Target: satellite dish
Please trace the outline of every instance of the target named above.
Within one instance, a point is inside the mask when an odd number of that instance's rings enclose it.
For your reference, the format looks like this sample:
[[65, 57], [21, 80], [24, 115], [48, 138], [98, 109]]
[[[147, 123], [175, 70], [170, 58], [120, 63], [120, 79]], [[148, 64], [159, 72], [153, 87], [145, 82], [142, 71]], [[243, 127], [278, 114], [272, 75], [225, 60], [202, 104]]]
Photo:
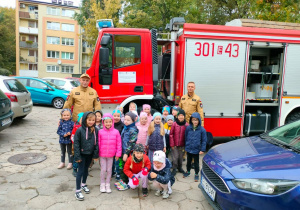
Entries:
[[61, 60], [59, 60], [56, 62], [60, 65], [62, 63]]

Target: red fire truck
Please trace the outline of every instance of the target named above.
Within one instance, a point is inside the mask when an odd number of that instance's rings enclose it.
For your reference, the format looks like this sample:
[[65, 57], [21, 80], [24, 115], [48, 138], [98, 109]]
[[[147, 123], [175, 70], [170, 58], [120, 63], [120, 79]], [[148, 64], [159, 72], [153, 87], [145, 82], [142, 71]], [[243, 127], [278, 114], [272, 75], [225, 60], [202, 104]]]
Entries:
[[[96, 89], [100, 98], [104, 111], [112, 110], [118, 105], [124, 106], [124, 111], [128, 110], [129, 102], [135, 102], [139, 107], [145, 103], [150, 104], [154, 110], [160, 111], [165, 104], [178, 104], [182, 95], [186, 93], [187, 82], [192, 81], [196, 84], [195, 93], [200, 96], [203, 103], [205, 116], [205, 129], [214, 135], [227, 137], [248, 135], [252, 133], [265, 131], [284, 124], [300, 117], [300, 61], [298, 53], [300, 52], [300, 31], [292, 30], [246, 27], [209, 25], [184, 23], [184, 18], [173, 18], [168, 25], [170, 32], [169, 38], [159, 35], [156, 30], [141, 29], [102, 27], [108, 23], [98, 22], [101, 27], [95, 49], [92, 65], [87, 72], [91, 77], [91, 86]], [[158, 56], [157, 51], [157, 44], [162, 45], [162, 55]]]

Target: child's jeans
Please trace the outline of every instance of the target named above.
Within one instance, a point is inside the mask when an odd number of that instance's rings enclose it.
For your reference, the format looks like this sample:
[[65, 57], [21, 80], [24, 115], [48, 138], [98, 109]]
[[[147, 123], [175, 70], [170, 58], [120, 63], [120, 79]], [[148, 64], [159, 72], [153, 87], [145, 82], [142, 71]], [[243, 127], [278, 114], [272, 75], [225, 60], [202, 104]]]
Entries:
[[119, 160], [115, 161], [117, 160], [114, 160], [115, 167], [115, 171], [117, 175], [120, 175], [119, 164]]
[[[146, 174], [146, 176], [142, 174], [142, 171], [137, 174], [134, 174], [135, 177], [139, 179], [140, 178], [141, 178], [142, 184], [142, 188], [147, 188], [148, 186], [148, 179]], [[134, 189], [140, 185], [133, 185], [132, 179], [130, 178], [129, 177], [129, 181], [128, 185], [129, 185], [131, 189]]]
[[120, 169], [119, 173], [120, 171], [121, 180], [127, 184], [128, 182], [128, 178], [126, 174], [125, 174], [123, 170], [124, 169], [125, 161], [124, 163], [123, 158], [124, 154], [122, 154], [122, 155], [119, 159], [119, 171]]
[[193, 159], [194, 160], [195, 172], [195, 174], [198, 174], [200, 169], [199, 168], [199, 154], [192, 154], [187, 152], [187, 171], [190, 172], [191, 168], [191, 164]]
[[67, 150], [68, 155], [68, 159], [69, 163], [73, 163], [72, 147], [72, 143], [68, 144], [60, 144], [61, 152], [61, 162], [64, 163], [65, 163], [65, 154]]
[[85, 184], [87, 179], [88, 173], [88, 169], [92, 160], [93, 154], [89, 155], [87, 155], [81, 154], [81, 161], [82, 162], [78, 163], [78, 172], [76, 178], [76, 190], [80, 190], [81, 188], [81, 183], [83, 183]]
[[168, 190], [168, 184], [162, 184], [155, 180], [153, 182], [154, 189], [155, 188], [158, 190], [163, 191], [161, 190], [165, 191]]
[[172, 169], [177, 169], [177, 168], [181, 169], [182, 167], [183, 157], [183, 153], [184, 147], [174, 147], [174, 149], [172, 149]]
[[155, 151], [149, 149], [148, 152], [148, 156], [152, 166], [153, 163], [153, 155]]
[[100, 175], [101, 178], [99, 179], [101, 180], [100, 183], [103, 184], [110, 184], [111, 177], [112, 173], [112, 167], [114, 159], [113, 157], [108, 157], [110, 158], [104, 157], [100, 157], [100, 164], [101, 168]]

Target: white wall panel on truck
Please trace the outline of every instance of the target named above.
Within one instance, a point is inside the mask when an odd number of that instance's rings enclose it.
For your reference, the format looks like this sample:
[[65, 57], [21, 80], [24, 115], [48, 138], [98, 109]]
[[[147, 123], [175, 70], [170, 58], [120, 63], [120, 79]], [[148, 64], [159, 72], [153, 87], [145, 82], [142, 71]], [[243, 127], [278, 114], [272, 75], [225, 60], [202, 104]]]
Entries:
[[186, 39], [185, 81], [184, 83], [185, 93], [187, 93], [187, 83], [190, 81], [194, 81], [196, 85], [195, 93], [200, 96], [203, 103], [205, 115], [207, 117], [215, 117], [220, 116], [222, 112], [224, 117], [238, 117], [242, 112], [245, 66], [247, 45], [246, 41], [220, 40], [194, 39]]
[[280, 122], [279, 126], [285, 124], [287, 118], [290, 113], [297, 108], [300, 107], [300, 61], [299, 57], [300, 49], [300, 44], [289, 44], [287, 45], [286, 54], [286, 61], [284, 75], [283, 91], [284, 95], [282, 99], [281, 108]]

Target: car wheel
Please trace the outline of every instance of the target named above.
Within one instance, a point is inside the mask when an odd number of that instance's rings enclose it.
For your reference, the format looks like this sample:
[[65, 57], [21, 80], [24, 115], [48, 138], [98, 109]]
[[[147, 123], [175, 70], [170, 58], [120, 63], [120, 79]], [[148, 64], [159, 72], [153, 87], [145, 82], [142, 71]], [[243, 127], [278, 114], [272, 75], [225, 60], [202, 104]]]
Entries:
[[285, 121], [285, 125], [286, 124], [296, 121], [300, 119], [300, 109], [298, 109], [289, 114]]
[[64, 105], [64, 101], [65, 102], [63, 98], [55, 98], [52, 103], [53, 107], [54, 107], [58, 109], [62, 109]]

